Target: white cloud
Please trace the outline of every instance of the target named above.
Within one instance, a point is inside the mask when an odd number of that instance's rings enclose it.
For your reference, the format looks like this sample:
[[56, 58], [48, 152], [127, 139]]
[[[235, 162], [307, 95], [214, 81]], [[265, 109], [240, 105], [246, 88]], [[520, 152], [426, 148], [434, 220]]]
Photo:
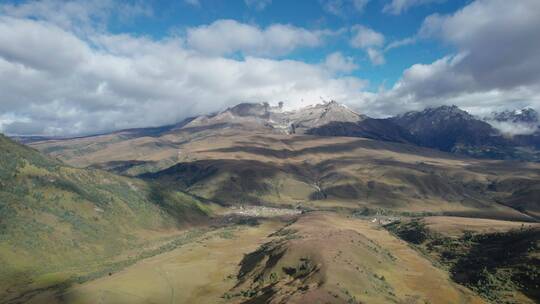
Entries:
[[19, 19], [8, 17], [0, 17], [0, 53], [6, 60], [23, 64], [29, 64], [37, 70], [47, 70], [64, 71], [70, 68], [75, 68], [85, 57], [89, 51], [85, 43], [84, 43], [73, 35], [68, 34], [59, 27], [52, 25], [45, 27], [43, 23], [27, 20]]
[[511, 136], [518, 135], [527, 135], [535, 133], [539, 130], [538, 126], [529, 124], [519, 123], [505, 122], [501, 122], [493, 120], [487, 120], [488, 123], [503, 133]]
[[404, 71], [403, 76], [390, 91], [379, 94], [378, 103], [381, 112], [390, 112], [396, 102], [402, 103], [404, 107], [417, 109], [436, 104], [455, 104], [476, 113], [484, 113], [496, 110], [520, 108], [528, 106], [540, 110], [540, 41], [538, 31], [540, 27], [540, 2], [535, 0], [525, 0], [514, 2], [499, 0], [477, 0], [451, 15], [434, 15], [427, 17], [419, 31], [418, 37], [438, 39], [456, 49], [456, 54], [447, 56], [429, 64], [416, 64]]
[[398, 48], [404, 46], [413, 44], [417, 42], [417, 37], [408, 37], [398, 40], [394, 41], [388, 44], [385, 48], [385, 52], [395, 48]]
[[383, 12], [391, 14], [398, 15], [406, 11], [412, 7], [434, 3], [441, 3], [447, 1], [445, 0], [392, 0], [390, 3], [386, 4], [383, 8]]
[[[310, 64], [295, 60], [278, 60], [270, 58], [289, 53], [299, 48], [322, 46], [326, 37], [335, 33], [277, 24], [262, 28], [229, 20], [221, 20], [205, 26], [189, 29], [181, 37], [172, 35], [159, 40], [127, 34], [110, 34], [102, 25], [111, 15], [110, 11], [100, 18], [101, 11], [94, 8], [99, 2], [90, 2], [77, 13], [74, 7], [64, 12], [58, 1], [50, 0], [36, 3], [49, 3], [51, 7], [39, 9], [0, 5], [0, 131], [12, 133], [78, 135], [126, 128], [173, 123], [187, 116], [215, 111], [242, 101], [285, 101], [288, 108], [318, 101], [320, 97], [341, 101], [369, 115], [383, 116], [440, 104], [456, 104], [474, 113], [530, 106], [540, 111], [540, 39], [536, 39], [540, 25], [540, 2], [533, 0], [514, 2], [498, 0], [477, 0], [451, 15], [434, 15], [427, 18], [417, 36], [441, 41], [457, 51], [434, 62], [411, 65], [392, 88], [374, 93], [366, 92], [367, 80], [342, 76], [358, 67], [353, 59], [338, 52], [330, 54], [321, 62]], [[367, 54], [374, 65], [384, 63], [385, 36], [365, 27], [355, 27], [353, 44]], [[244, 56], [228, 58], [222, 56], [237, 53]], [[391, 49], [397, 42], [385, 46]]]
[[321, 45], [325, 36], [333, 33], [326, 31], [313, 31], [289, 25], [279, 24], [274, 24], [262, 29], [257, 26], [241, 23], [234, 20], [218, 20], [210, 24], [187, 29], [187, 43], [190, 47], [206, 54], [221, 55], [228, 55], [239, 52], [245, 55], [272, 56], [277, 56], [284, 55], [298, 48], [305, 47], [315, 47]]
[[83, 1], [85, 0], [42, 0], [36, 1], [23, 2], [17, 5], [9, 4], [0, 5], [0, 14], [20, 18], [28, 18], [45, 20], [62, 28], [78, 32], [93, 31], [97, 29], [104, 30], [106, 23], [111, 17], [118, 21], [127, 22], [139, 16], [153, 16], [153, 9], [142, 2], [124, 3], [119, 1], [109, 0]]
[[272, 3], [272, 0], [244, 0], [247, 6], [250, 7], [254, 8], [256, 10], [263, 10], [269, 5]]
[[353, 11], [358, 13], [362, 13], [364, 11], [365, 7], [369, 2], [371, 0], [320, 0], [323, 10], [331, 14], [342, 17], [347, 15], [347, 13]]
[[352, 37], [350, 42], [352, 47], [360, 48], [375, 47], [379, 47], [383, 45], [385, 40], [384, 35], [371, 29], [361, 25], [357, 25], [352, 28], [353, 33], [353, 37]]
[[369, 28], [361, 25], [354, 25], [351, 29], [353, 35], [350, 41], [350, 45], [355, 48], [360, 48], [365, 50], [369, 58], [373, 65], [380, 65], [385, 63], [383, 52], [379, 49], [385, 44], [385, 39], [384, 35]]
[[381, 65], [385, 63], [385, 59], [383, 54], [382, 53], [382, 52], [377, 49], [371, 48], [369, 48], [366, 50], [369, 58], [373, 65]]
[[[78, 135], [132, 127], [137, 127], [173, 123], [187, 116], [215, 111], [242, 101], [261, 101], [276, 102], [284, 100], [289, 108], [317, 101], [321, 98], [342, 100], [349, 104], [361, 104], [369, 93], [362, 92], [366, 85], [365, 81], [351, 77], [337, 77], [324, 66], [291, 60], [275, 60], [247, 56], [240, 60], [213, 56], [185, 47], [181, 41], [173, 37], [157, 41], [150, 38], [97, 33], [82, 39], [75, 34], [46, 21], [0, 16], [0, 128], [6, 133], [19, 134]], [[343, 69], [351, 62], [345, 57]]]
[[327, 69], [332, 72], [339, 72], [348, 73], [358, 69], [358, 65], [354, 61], [353, 57], [345, 57], [342, 53], [338, 52], [334, 52], [327, 56], [323, 65]]

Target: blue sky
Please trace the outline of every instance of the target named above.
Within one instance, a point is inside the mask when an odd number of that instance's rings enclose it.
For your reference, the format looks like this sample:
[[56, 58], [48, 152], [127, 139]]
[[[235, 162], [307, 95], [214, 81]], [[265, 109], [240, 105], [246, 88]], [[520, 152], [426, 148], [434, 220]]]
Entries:
[[156, 126], [174, 123], [186, 117], [218, 111], [242, 102], [285, 102], [285, 107], [291, 109], [333, 99], [371, 117], [385, 117], [428, 107], [454, 104], [480, 117], [494, 111], [529, 107], [540, 109], [540, 0], [297, 0], [176, 0], [172, 1], [108, 0], [5, 0], [0, 2], [0, 132], [23, 135], [82, 135], [135, 127]]
[[[428, 1], [424, 4], [411, 7], [399, 14], [383, 13], [383, 7], [391, 1], [379, 0], [367, 2], [362, 11], [357, 11], [351, 1], [333, 1], [341, 8], [341, 12], [331, 12], [324, 8], [330, 1], [304, 0], [297, 1], [277, 0], [270, 1], [262, 8], [251, 7], [243, 0], [200, 0], [195, 2], [185, 1], [149, 1], [152, 15], [135, 18], [129, 22], [113, 20], [108, 26], [112, 33], [135, 33], [139, 35], [149, 35], [156, 39], [161, 39], [176, 31], [183, 31], [187, 28], [208, 24], [221, 19], [230, 19], [264, 28], [273, 24], [288, 24], [307, 29], [330, 29], [334, 30], [345, 29], [361, 24], [383, 34], [388, 43], [414, 36], [427, 16], [435, 13], [442, 14], [452, 13], [471, 2], [470, 0]], [[415, 63], [430, 63], [452, 51], [452, 47], [443, 43], [427, 39], [418, 43], [390, 50], [385, 53], [386, 64], [372, 65], [364, 51], [351, 47], [346, 37], [329, 39], [328, 44], [315, 48], [301, 48], [279, 58], [288, 58], [313, 63], [323, 60], [328, 54], [337, 51], [353, 58], [361, 67], [351, 75], [370, 80], [370, 90], [377, 90], [379, 85], [392, 86], [399, 78], [403, 70]]]

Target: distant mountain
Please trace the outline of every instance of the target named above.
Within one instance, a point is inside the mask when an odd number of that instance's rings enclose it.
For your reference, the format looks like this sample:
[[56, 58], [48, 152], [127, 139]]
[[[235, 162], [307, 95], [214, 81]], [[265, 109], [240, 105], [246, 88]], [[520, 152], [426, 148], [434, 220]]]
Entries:
[[[492, 184], [523, 177], [533, 183], [538, 180], [537, 164], [505, 163], [499, 170], [493, 166], [498, 163], [461, 157], [462, 154], [478, 157], [532, 159], [530, 150], [518, 147], [485, 122], [455, 107], [444, 107], [409, 113], [390, 119], [373, 119], [357, 113], [334, 101], [290, 111], [264, 104], [241, 104], [215, 114], [197, 117], [181, 127], [172, 129], [158, 136], [129, 137], [112, 134], [68, 140], [37, 142], [33, 146], [74, 166], [99, 168], [121, 174], [142, 177], [173, 189], [179, 189], [224, 205], [251, 204], [284, 204], [292, 206], [308, 202], [334, 203], [348, 206], [357, 204], [404, 210], [414, 205], [416, 210], [453, 212], [476, 211], [507, 217], [520, 216], [494, 202], [495, 197], [517, 208], [527, 198], [534, 198], [536, 192], [529, 183], [524, 183], [519, 194], [508, 191], [489, 191]], [[534, 204], [523, 209], [528, 215], [539, 216]], [[508, 198], [514, 194], [515, 201]]]
[[538, 125], [540, 124], [539, 117], [538, 113], [534, 109], [530, 108], [526, 108], [518, 110], [507, 110], [500, 112], [494, 112], [485, 119], [490, 120], [501, 122], [523, 123], [525, 124]]
[[[75, 139], [17, 138], [31, 144], [46, 153], [75, 165], [118, 170], [135, 175], [164, 168], [178, 161], [178, 153], [173, 151], [185, 142], [205, 137], [233, 131], [266, 134], [300, 135], [361, 137], [379, 140], [411, 144], [474, 157], [500, 159], [514, 159], [532, 161], [540, 161], [540, 131], [512, 135], [501, 130], [500, 125], [510, 121], [513, 126], [519, 123], [535, 123], [538, 114], [530, 108], [519, 111], [495, 113], [492, 120], [480, 119], [454, 106], [444, 106], [411, 112], [385, 119], [376, 119], [360, 114], [337, 102], [331, 101], [292, 110], [284, 110], [282, 102], [277, 106], [272, 106], [267, 103], [242, 103], [217, 113], [190, 118], [176, 124], [162, 127], [143, 128], [123, 130], [101, 135], [82, 137]], [[167, 155], [151, 156], [152, 152], [166, 146], [171, 150]], [[101, 160], [111, 153], [107, 163], [96, 163], [90, 155], [94, 155]], [[115, 152], [113, 146], [122, 146], [122, 156]], [[136, 149], [121, 144], [133, 140], [130, 145], [136, 144]], [[140, 160], [135, 162], [124, 163], [126, 156], [131, 160]], [[146, 155], [143, 163], [138, 155]], [[181, 137], [181, 140], [170, 141], [175, 137]]]
[[309, 129], [306, 133], [311, 135], [326, 136], [336, 136], [361, 137], [379, 140], [396, 142], [401, 143], [407, 143], [416, 144], [417, 142], [416, 138], [409, 132], [389, 119], [380, 119], [366, 118], [357, 122], [343, 122], [337, 121], [329, 123], [319, 127]]
[[521, 147], [531, 150], [540, 150], [540, 120], [539, 115], [533, 108], [523, 108], [525, 109], [513, 110], [507, 110], [500, 112], [493, 112], [491, 115], [484, 117], [484, 120], [498, 130], [512, 141], [514, 146]]
[[298, 110], [286, 113], [286, 117], [293, 123], [296, 129], [306, 130], [312, 128], [320, 127], [328, 124], [334, 122], [356, 123], [367, 118], [367, 116], [359, 114], [350, 109], [344, 105], [333, 101], [327, 103], [305, 107]]
[[361, 137], [389, 141], [408, 143], [415, 143], [415, 138], [407, 131], [387, 119], [374, 119], [358, 113], [335, 101], [321, 103], [289, 111], [284, 111], [281, 106], [273, 107], [266, 103], [243, 103], [227, 109], [215, 115], [201, 116], [186, 125], [184, 129], [218, 126], [232, 128], [241, 128], [253, 131], [257, 130], [285, 134], [305, 134], [323, 136], [338, 136]]
[[516, 138], [518, 145], [534, 145], [534, 136], [531, 139], [530, 135], [534, 135], [536, 133], [536, 137], [540, 135], [540, 122], [538, 113], [533, 108], [524, 108], [526, 109], [514, 110], [508, 110], [500, 112], [494, 112], [490, 115], [484, 118], [484, 120], [502, 133], [511, 136], [519, 136], [522, 138]]
[[[540, 160], [540, 152], [534, 151], [540, 148], [540, 131], [534, 134], [518, 135], [511, 137], [507, 136], [494, 126], [486, 121], [480, 119], [455, 106], [442, 106], [434, 108], [428, 108], [422, 111], [413, 111], [386, 119], [375, 119], [364, 116], [356, 121], [334, 121], [305, 130], [306, 134], [322, 136], [339, 136], [358, 137], [412, 144], [437, 149], [442, 151], [463, 154], [474, 157], [504, 159]], [[508, 113], [497, 116], [499, 120], [508, 119], [518, 121], [534, 122], [536, 118], [536, 112], [532, 109], [524, 110], [513, 116]]]
[[69, 140], [77, 138], [78, 139], [83, 139], [89, 137], [103, 136], [110, 135], [114, 135], [124, 139], [143, 137], [147, 136], [151, 137], [155, 137], [163, 135], [172, 130], [179, 129], [189, 123], [197, 117], [188, 117], [177, 123], [169, 125], [154, 127], [138, 128], [124, 129], [107, 133], [90, 135], [86, 136], [72, 137], [41, 136], [11, 136], [10, 138], [20, 143], [25, 144], [29, 144], [42, 141], [54, 141]]
[[332, 122], [357, 122], [367, 117], [358, 114], [345, 106], [334, 101], [322, 103], [290, 111], [284, 111], [282, 106], [271, 106], [267, 103], [242, 103], [218, 113], [214, 115], [201, 116], [186, 125], [184, 129], [208, 127], [214, 126], [240, 128], [251, 130], [264, 130], [275, 133], [290, 134], [299, 132], [302, 133], [308, 129], [322, 126]]
[[415, 137], [419, 145], [449, 152], [483, 158], [506, 159], [540, 160], [540, 154], [536, 151], [532, 151], [524, 149], [519, 149], [516, 142], [501, 133], [500, 131], [488, 123], [460, 109], [456, 106], [442, 106], [434, 108], [428, 108], [422, 111], [413, 111], [391, 118], [391, 121], [408, 131]]
[[504, 146], [508, 144], [491, 125], [478, 119], [455, 106], [442, 106], [435, 108], [428, 108], [422, 111], [409, 112], [392, 118], [391, 121], [407, 130], [417, 139], [419, 144], [426, 147], [435, 148], [443, 151], [452, 152], [460, 151], [465, 147], [481, 147]]

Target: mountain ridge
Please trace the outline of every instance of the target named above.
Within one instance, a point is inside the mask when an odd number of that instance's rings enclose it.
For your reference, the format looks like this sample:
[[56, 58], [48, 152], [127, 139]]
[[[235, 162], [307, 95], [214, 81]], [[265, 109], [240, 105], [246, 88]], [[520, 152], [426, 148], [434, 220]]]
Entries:
[[[389, 118], [377, 119], [358, 113], [335, 101], [330, 101], [293, 110], [284, 110], [282, 102], [276, 106], [265, 103], [241, 103], [217, 113], [188, 118], [178, 123], [161, 127], [141, 128], [121, 130], [96, 136], [86, 136], [81, 138], [115, 137], [106, 142], [121, 141], [128, 139], [150, 137], [163, 137], [169, 134], [186, 132], [191, 133], [227, 128], [238, 129], [253, 132], [265, 132], [279, 134], [304, 134], [322, 136], [340, 136], [363, 137], [385, 141], [404, 142], [411, 144], [474, 157], [498, 159], [518, 159], [532, 161], [540, 161], [540, 129], [536, 132], [524, 134], [506, 134], [494, 119], [481, 118], [474, 116], [454, 105], [429, 108], [419, 111], [412, 111]], [[504, 114], [493, 114], [501, 120], [522, 120], [533, 121], [537, 114], [533, 109], [516, 112], [505, 111]], [[50, 143], [56, 141], [69, 141], [69, 138], [56, 139], [44, 138], [29, 138], [19, 137], [18, 140], [39, 147], [40, 143]]]

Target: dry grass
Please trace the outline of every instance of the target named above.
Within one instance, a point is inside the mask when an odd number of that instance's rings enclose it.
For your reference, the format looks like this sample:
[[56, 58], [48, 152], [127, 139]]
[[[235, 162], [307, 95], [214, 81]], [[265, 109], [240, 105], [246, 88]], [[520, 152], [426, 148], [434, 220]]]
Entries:
[[457, 217], [435, 216], [430, 217], [425, 217], [423, 221], [430, 230], [447, 236], [460, 237], [464, 232], [469, 231], [475, 233], [483, 233], [506, 232], [513, 229], [525, 229], [535, 227], [540, 227], [540, 223], [536, 223], [513, 221], [509, 221], [485, 219]]
[[[451, 282], [445, 272], [436, 268], [416, 251], [384, 230], [366, 221], [348, 218], [330, 213], [309, 213], [301, 216], [294, 224], [284, 227], [283, 221], [267, 220], [257, 227], [228, 228], [217, 230], [196, 242], [187, 244], [178, 249], [144, 260], [117, 273], [96, 280], [73, 286], [60, 295], [44, 292], [33, 298], [29, 303], [283, 303], [384, 303], [392, 302], [405, 303], [484, 303], [468, 290]], [[267, 254], [277, 253], [270, 251], [261, 251], [260, 248], [275, 248], [267, 244], [281, 243], [283, 251], [274, 262], [269, 262]], [[245, 261], [251, 257], [262, 258], [247, 266]], [[269, 285], [278, 292], [265, 294]]]
[[239, 274], [240, 282], [230, 293], [238, 302], [253, 303], [455, 303], [483, 303], [483, 301], [468, 290], [451, 282], [448, 276], [445, 272], [434, 267], [431, 263], [410, 247], [387, 232], [366, 221], [347, 218], [331, 213], [311, 213], [304, 216], [281, 232], [282, 238], [267, 244], [245, 258]]
[[[180, 130], [160, 137], [145, 137], [123, 140], [111, 135], [96, 138], [96, 144], [88, 138], [63, 141], [34, 143], [34, 146], [76, 166], [99, 165], [107, 168], [110, 161], [129, 162], [141, 162], [118, 170], [122, 174], [137, 174], [165, 169], [176, 163], [192, 164], [204, 169], [214, 169], [213, 174], [195, 181], [185, 188], [192, 193], [227, 204], [251, 204], [258, 203], [294, 205], [300, 204], [318, 207], [343, 206], [353, 208], [371, 207], [413, 212], [427, 211], [466, 216], [514, 219], [525, 219], [539, 214], [538, 206], [531, 204], [522, 205], [520, 201], [537, 199], [538, 191], [528, 191], [540, 177], [540, 164], [470, 159], [434, 150], [409, 145], [358, 138], [274, 134], [230, 128], [189, 132]], [[174, 181], [185, 179], [182, 175], [166, 177]], [[518, 197], [512, 191], [523, 188]], [[495, 201], [507, 202], [508, 207]]]
[[44, 293], [32, 299], [29, 303], [220, 303], [225, 301], [221, 297], [226, 291], [234, 286], [234, 274], [238, 262], [243, 255], [253, 250], [265, 240], [266, 236], [284, 224], [278, 221], [268, 221], [258, 227], [244, 227], [236, 229], [224, 228], [232, 237], [224, 237], [223, 229], [216, 230], [204, 238], [167, 253], [144, 260], [120, 272], [96, 280], [72, 287], [59, 296], [51, 293]]

